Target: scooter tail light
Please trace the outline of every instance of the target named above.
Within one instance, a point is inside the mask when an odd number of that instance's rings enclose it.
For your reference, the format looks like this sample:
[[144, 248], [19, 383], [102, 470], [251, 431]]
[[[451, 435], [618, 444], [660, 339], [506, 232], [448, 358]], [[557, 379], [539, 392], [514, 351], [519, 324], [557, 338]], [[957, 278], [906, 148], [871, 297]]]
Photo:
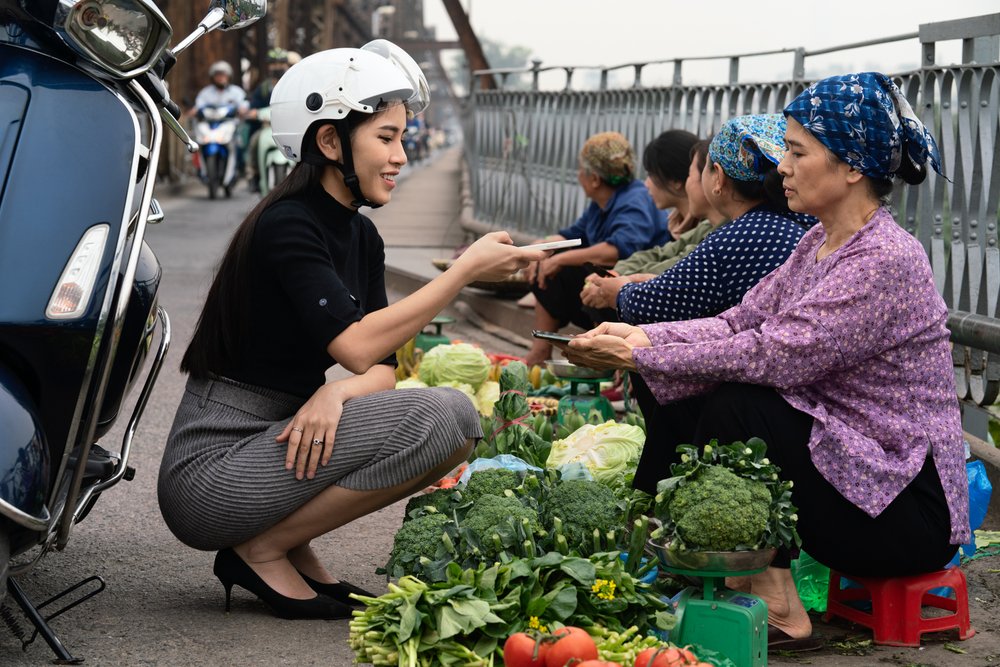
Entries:
[[98, 224], [87, 230], [71, 255], [53, 292], [45, 312], [47, 319], [60, 320], [74, 319], [81, 316], [87, 309], [96, 283], [110, 228], [108, 224]]

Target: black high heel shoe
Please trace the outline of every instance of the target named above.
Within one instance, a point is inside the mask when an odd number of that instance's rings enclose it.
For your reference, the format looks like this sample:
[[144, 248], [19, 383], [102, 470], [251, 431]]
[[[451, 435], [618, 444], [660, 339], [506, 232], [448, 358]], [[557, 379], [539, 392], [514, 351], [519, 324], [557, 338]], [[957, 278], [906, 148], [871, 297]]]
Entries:
[[233, 585], [237, 585], [256, 595], [269, 606], [275, 615], [287, 619], [334, 619], [349, 618], [353, 615], [350, 607], [322, 594], [310, 599], [297, 599], [284, 596], [270, 588], [248, 564], [230, 548], [218, 551], [212, 571], [224, 586], [226, 593], [225, 611], [230, 611], [231, 590]]
[[348, 596], [353, 593], [362, 596], [373, 597], [378, 597], [377, 595], [347, 582], [341, 581], [337, 583], [321, 583], [311, 578], [299, 571], [300, 575], [310, 587], [320, 595], [324, 595], [337, 601], [348, 605], [359, 606], [365, 604]]

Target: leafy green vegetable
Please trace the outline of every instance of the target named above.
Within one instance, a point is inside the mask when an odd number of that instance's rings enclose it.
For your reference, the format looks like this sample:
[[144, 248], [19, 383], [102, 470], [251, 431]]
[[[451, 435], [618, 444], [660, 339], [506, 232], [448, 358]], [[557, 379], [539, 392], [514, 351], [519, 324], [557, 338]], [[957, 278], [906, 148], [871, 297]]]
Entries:
[[512, 362], [505, 367], [500, 376], [500, 395], [494, 405], [492, 417], [483, 418], [482, 423], [485, 437], [478, 444], [472, 458], [491, 458], [501, 454], [508, 454], [516, 456], [536, 467], [544, 467], [552, 444], [543, 439], [525, 423], [531, 418], [529, 405], [525, 397], [531, 387], [526, 366], [521, 362]]
[[674, 492], [667, 506], [669, 516], [676, 525], [677, 533], [689, 548], [710, 551], [726, 551], [752, 549], [760, 543], [767, 526], [771, 496], [767, 488], [763, 483], [739, 477], [723, 466], [710, 465], [702, 467]]
[[639, 426], [620, 423], [610, 420], [597, 425], [585, 424], [565, 438], [554, 441], [546, 465], [550, 467], [557, 467], [567, 463], [578, 462], [583, 464], [589, 469], [595, 480], [612, 487], [620, 486], [626, 474], [634, 471], [645, 440], [645, 435]]
[[404, 522], [408, 521], [420, 515], [416, 511], [422, 508], [432, 507], [437, 512], [448, 515], [457, 503], [458, 500], [450, 489], [438, 489], [430, 493], [415, 495], [409, 499], [404, 511]]
[[500, 387], [499, 382], [491, 381], [485, 381], [476, 392], [474, 402], [480, 414], [487, 416], [492, 415], [494, 405], [499, 398], [500, 392]]
[[459, 524], [460, 528], [467, 529], [473, 533], [479, 542], [479, 548], [486, 560], [495, 559], [505, 547], [512, 544], [512, 539], [520, 542], [517, 526], [521, 525], [526, 536], [535, 534], [539, 529], [538, 515], [536, 511], [525, 506], [513, 497], [486, 494], [479, 497]]
[[623, 526], [623, 513], [613, 492], [606, 486], [595, 481], [581, 480], [568, 480], [560, 483], [554, 487], [544, 500], [541, 511], [544, 528], [558, 539], [558, 535], [564, 535], [569, 549], [585, 554], [601, 548], [594, 549], [594, 532], [598, 532], [598, 541]]
[[521, 475], [515, 471], [504, 468], [488, 468], [483, 470], [479, 470], [471, 474], [465, 486], [461, 491], [463, 502], [474, 502], [483, 495], [490, 495], [503, 496], [505, 490], [512, 490], [521, 485]]
[[491, 365], [488, 357], [481, 349], [466, 343], [459, 343], [448, 345], [438, 345], [423, 355], [418, 371], [418, 379], [432, 386], [444, 386], [444, 383], [456, 383], [470, 385], [472, 397], [488, 376]]
[[653, 539], [664, 539], [676, 548], [702, 550], [750, 550], [771, 547], [798, 545], [800, 540], [795, 528], [797, 517], [791, 498], [792, 482], [780, 480], [780, 469], [766, 458], [766, 444], [758, 438], [752, 438], [745, 443], [737, 442], [721, 446], [714, 440], [700, 451], [696, 446], [682, 445], [677, 448], [682, 461], [671, 466], [672, 477], [658, 482], [654, 512], [664, 525], [652, 533]]
[[396, 567], [406, 568], [422, 558], [433, 559], [442, 555], [446, 548], [446, 544], [443, 537], [446, 533], [446, 527], [453, 523], [448, 515], [432, 512], [404, 523], [394, 536], [394, 543], [387, 567], [390, 571]]
[[356, 611], [351, 622], [349, 642], [359, 662], [408, 667], [452, 666], [479, 667], [502, 663], [500, 646], [509, 634], [526, 630], [532, 615], [551, 629], [565, 625], [600, 626], [619, 633], [634, 625], [642, 632], [652, 628], [669, 629], [674, 624], [665, 604], [653, 590], [626, 572], [617, 552], [593, 554], [589, 559], [550, 553], [538, 558], [524, 559], [464, 570], [452, 562], [439, 582], [431, 584], [409, 576], [401, 578], [398, 585], [389, 584], [390, 592], [377, 598], [353, 596], [365, 604], [365, 609]]

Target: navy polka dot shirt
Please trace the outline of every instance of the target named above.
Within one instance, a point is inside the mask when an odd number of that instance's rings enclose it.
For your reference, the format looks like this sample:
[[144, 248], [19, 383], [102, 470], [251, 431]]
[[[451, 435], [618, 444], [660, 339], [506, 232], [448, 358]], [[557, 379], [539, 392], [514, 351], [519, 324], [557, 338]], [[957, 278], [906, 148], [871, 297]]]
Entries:
[[620, 320], [633, 325], [685, 320], [713, 316], [739, 303], [746, 292], [768, 274], [786, 261], [809, 227], [818, 222], [813, 217], [796, 213], [778, 214], [763, 206], [758, 206], [710, 234], [685, 258], [657, 277], [646, 282], [625, 284], [619, 292], [617, 306]]

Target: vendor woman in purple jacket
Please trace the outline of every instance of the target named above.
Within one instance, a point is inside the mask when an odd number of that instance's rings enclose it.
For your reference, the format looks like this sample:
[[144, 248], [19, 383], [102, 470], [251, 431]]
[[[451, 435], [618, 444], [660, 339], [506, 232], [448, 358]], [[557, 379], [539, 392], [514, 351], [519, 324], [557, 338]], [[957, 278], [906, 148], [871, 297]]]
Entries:
[[[599, 368], [626, 368], [640, 372], [659, 402], [673, 409], [675, 429], [667, 441], [646, 443], [634, 484], [651, 492], [659, 479], [667, 477], [677, 444], [737, 441], [757, 436], [768, 444], [768, 456], [792, 482], [802, 548], [819, 561], [842, 572], [862, 576], [902, 576], [934, 571], [943, 567], [970, 537], [962, 432], [954, 382], [945, 304], [935, 289], [928, 260], [920, 243], [896, 224], [885, 205], [896, 178], [915, 185], [925, 178], [927, 164], [940, 173], [938, 148], [896, 86], [882, 73], [861, 73], [825, 79], [807, 89], [787, 107], [786, 153], [779, 166], [790, 209], [815, 216], [821, 221], [803, 237], [790, 259], [748, 292], [741, 303], [715, 317], [634, 327], [607, 322], [573, 341], [565, 351], [572, 362]], [[811, 637], [811, 623], [797, 595], [789, 568], [789, 554], [779, 552], [770, 569], [750, 579], [750, 591], [767, 601], [772, 645], [791, 648]]]

